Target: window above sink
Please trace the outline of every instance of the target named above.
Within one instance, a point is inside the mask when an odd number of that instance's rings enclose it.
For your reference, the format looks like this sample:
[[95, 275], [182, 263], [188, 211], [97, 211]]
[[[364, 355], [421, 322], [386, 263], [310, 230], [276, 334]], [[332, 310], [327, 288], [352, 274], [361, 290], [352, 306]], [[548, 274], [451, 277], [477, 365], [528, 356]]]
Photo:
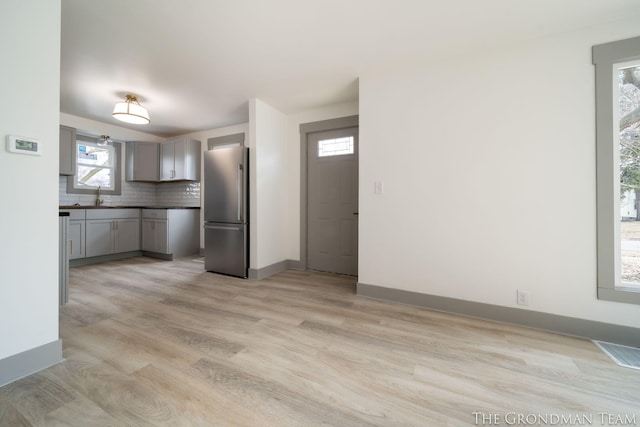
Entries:
[[107, 144], [99, 144], [100, 139], [90, 136], [78, 134], [74, 146], [77, 167], [75, 175], [67, 177], [67, 193], [76, 194], [95, 194], [99, 187], [102, 194], [111, 195], [121, 195], [121, 174], [120, 170], [121, 144], [117, 142], [111, 142]]

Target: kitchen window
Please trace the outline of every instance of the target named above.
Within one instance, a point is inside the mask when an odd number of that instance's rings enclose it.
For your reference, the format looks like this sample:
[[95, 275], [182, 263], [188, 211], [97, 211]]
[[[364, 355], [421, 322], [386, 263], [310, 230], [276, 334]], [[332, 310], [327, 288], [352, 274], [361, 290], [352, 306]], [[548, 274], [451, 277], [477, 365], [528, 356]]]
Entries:
[[596, 131], [597, 181], [597, 266], [598, 298], [604, 300], [640, 304], [640, 37], [594, 46], [593, 51], [593, 61], [596, 73]]
[[68, 177], [67, 186], [67, 193], [84, 194], [95, 194], [100, 186], [102, 194], [121, 195], [121, 186], [120, 159], [121, 147], [119, 142], [110, 142], [106, 144], [99, 144], [100, 139], [83, 135], [79, 135], [75, 143], [75, 154], [77, 162], [77, 171], [74, 176]]

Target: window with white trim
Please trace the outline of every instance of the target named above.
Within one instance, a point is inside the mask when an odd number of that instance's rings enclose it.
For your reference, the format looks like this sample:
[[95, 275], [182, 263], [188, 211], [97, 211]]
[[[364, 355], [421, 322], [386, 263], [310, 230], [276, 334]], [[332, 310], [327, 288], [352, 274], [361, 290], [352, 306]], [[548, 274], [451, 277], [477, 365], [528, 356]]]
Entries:
[[77, 171], [74, 181], [74, 187], [77, 189], [96, 189], [100, 187], [105, 190], [115, 190], [115, 166], [116, 162], [115, 153], [115, 148], [111, 145], [99, 145], [95, 143], [80, 141], [76, 141]]
[[94, 194], [100, 186], [102, 194], [121, 195], [121, 183], [120, 160], [121, 147], [119, 142], [110, 142], [106, 144], [99, 144], [100, 139], [82, 135], [78, 135], [75, 145], [75, 153], [77, 165], [77, 170], [74, 176], [68, 177], [67, 186], [67, 193], [84, 194]]

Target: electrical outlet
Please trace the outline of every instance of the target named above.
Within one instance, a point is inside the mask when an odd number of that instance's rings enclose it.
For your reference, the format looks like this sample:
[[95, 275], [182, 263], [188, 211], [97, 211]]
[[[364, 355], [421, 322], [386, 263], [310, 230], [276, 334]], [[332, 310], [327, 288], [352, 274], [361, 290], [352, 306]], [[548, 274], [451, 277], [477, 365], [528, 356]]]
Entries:
[[528, 306], [529, 304], [529, 293], [528, 291], [524, 291], [518, 290], [517, 293], [517, 304], [519, 305]]

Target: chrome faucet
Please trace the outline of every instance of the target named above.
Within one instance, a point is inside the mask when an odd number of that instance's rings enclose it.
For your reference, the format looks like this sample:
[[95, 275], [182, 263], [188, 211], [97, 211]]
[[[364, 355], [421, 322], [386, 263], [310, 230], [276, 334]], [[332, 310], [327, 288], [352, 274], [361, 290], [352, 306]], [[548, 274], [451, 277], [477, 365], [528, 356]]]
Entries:
[[104, 202], [104, 200], [100, 198], [101, 196], [101, 186], [98, 186], [97, 193], [97, 197], [95, 203], [96, 206], [101, 206]]

